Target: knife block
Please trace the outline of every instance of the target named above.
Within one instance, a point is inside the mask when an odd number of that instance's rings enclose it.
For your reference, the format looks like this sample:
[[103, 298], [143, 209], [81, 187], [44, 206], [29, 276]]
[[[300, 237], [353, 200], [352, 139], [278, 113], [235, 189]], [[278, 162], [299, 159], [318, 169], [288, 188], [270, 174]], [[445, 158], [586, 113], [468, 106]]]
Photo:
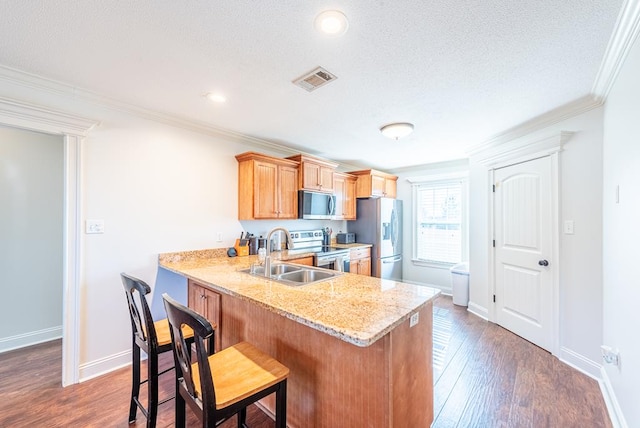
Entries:
[[234, 247], [237, 253], [237, 256], [248, 256], [249, 254], [249, 248], [248, 241], [250, 240], [244, 239], [236, 239], [236, 241]]

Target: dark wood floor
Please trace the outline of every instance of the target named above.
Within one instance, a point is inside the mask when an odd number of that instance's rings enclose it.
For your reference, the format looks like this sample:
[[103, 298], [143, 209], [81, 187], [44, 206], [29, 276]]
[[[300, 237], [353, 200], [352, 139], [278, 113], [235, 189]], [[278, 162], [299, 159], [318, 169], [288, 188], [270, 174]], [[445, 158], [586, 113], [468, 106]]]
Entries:
[[[611, 427], [597, 382], [561, 363], [546, 352], [501, 328], [469, 314], [466, 309], [452, 305], [450, 297], [439, 297], [434, 305], [434, 428], [453, 427]], [[128, 401], [130, 389], [130, 369], [125, 368], [83, 383], [65, 388], [61, 388], [61, 342], [55, 341], [0, 355], [0, 427], [127, 427]], [[249, 410], [248, 423], [253, 428], [273, 427], [273, 421], [253, 405]], [[173, 400], [160, 407], [158, 427], [173, 427]], [[161, 396], [170, 395], [173, 385], [170, 373], [162, 380]], [[145, 418], [140, 414], [136, 426], [145, 426]], [[189, 426], [198, 426], [194, 415], [190, 415]], [[171, 355], [167, 354], [162, 363], [171, 365]], [[227, 421], [222, 427], [235, 427], [234, 421]]]
[[489, 323], [469, 313], [466, 308], [453, 305], [450, 297], [438, 297], [434, 307], [434, 421], [433, 428], [459, 427], [546, 427], [579, 428], [612, 426], [598, 385], [596, 381], [561, 362], [547, 352], [495, 324]]

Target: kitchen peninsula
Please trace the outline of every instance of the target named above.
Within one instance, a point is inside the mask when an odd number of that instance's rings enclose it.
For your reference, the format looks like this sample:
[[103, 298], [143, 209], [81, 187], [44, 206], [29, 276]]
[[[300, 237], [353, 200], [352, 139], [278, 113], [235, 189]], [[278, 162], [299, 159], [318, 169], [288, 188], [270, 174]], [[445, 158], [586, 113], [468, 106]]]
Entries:
[[[439, 292], [434, 289], [366, 276], [345, 273], [332, 279], [296, 287], [241, 272], [257, 261], [257, 256], [228, 258], [221, 249], [164, 254], [159, 257], [159, 266], [189, 279], [189, 305], [207, 313], [202, 314], [218, 325], [216, 333], [217, 349], [224, 348], [243, 340], [248, 341], [289, 367], [287, 418], [289, 427], [384, 427], [429, 426], [433, 418], [432, 351], [432, 300]], [[274, 400], [270, 397], [260, 403], [264, 409], [272, 414]], [[284, 261], [294, 257], [286, 251], [272, 254]], [[213, 300], [204, 305], [199, 300]], [[295, 259], [304, 256], [296, 252]]]

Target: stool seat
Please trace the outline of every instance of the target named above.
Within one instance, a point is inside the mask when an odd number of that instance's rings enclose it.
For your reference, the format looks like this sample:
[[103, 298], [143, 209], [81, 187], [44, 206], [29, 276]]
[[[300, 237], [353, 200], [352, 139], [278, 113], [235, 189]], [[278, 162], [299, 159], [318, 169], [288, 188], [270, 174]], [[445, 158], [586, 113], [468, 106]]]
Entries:
[[[216, 408], [219, 410], [236, 403], [263, 389], [274, 385], [288, 377], [289, 369], [270, 356], [262, 352], [247, 342], [241, 342], [208, 357], [211, 374], [215, 388], [216, 402]], [[192, 371], [196, 396], [202, 399], [198, 362], [192, 364]]]
[[[167, 318], [154, 322], [158, 346], [163, 347], [171, 344], [171, 338], [169, 324]], [[183, 333], [186, 338], [193, 338], [193, 330], [187, 326], [183, 326]]]

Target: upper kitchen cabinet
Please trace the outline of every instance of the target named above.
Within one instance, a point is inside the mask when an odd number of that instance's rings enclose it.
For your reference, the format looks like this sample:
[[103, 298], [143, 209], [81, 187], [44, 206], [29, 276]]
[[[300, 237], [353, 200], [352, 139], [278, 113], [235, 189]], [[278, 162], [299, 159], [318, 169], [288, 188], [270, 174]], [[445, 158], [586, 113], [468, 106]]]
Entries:
[[356, 190], [356, 198], [381, 197], [396, 198], [397, 192], [397, 176], [385, 173], [377, 170], [369, 169], [370, 170], [353, 171], [348, 173], [357, 177]]
[[265, 219], [296, 219], [298, 203], [298, 173], [299, 161], [277, 158], [253, 152], [247, 152], [236, 156], [239, 165], [238, 172], [238, 220]]
[[300, 154], [286, 158], [300, 163], [299, 186], [299, 190], [308, 190], [329, 193], [334, 193], [334, 174], [338, 164], [322, 159]]
[[334, 219], [339, 220], [356, 220], [356, 177], [350, 174], [335, 172], [334, 175], [334, 194], [336, 197], [336, 206]]

